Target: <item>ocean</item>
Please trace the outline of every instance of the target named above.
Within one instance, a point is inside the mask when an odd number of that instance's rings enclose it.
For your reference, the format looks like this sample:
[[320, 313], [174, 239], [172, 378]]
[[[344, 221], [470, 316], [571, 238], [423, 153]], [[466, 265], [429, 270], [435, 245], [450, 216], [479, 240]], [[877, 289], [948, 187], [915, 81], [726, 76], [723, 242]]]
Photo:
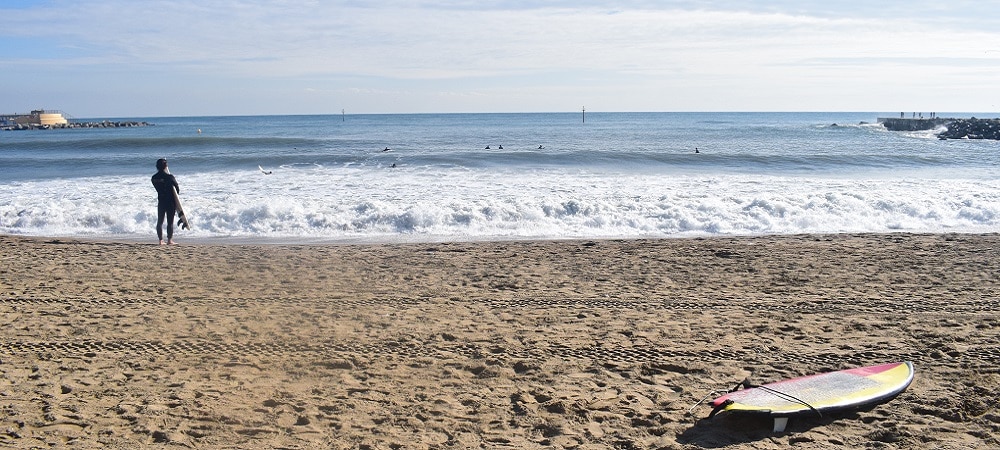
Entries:
[[[898, 117], [898, 113], [580, 113], [355, 115], [124, 118], [153, 124], [136, 128], [0, 131], [0, 234], [155, 242], [156, 198], [150, 179], [157, 158], [167, 158], [193, 229], [175, 232], [178, 242], [423, 242], [515, 239], [656, 238], [817, 233], [905, 232], [924, 233], [988, 233], [1000, 231], [1000, 141], [937, 140], [931, 132], [891, 132], [876, 124], [877, 116]], [[974, 114], [937, 114], [941, 117], [969, 117]]]

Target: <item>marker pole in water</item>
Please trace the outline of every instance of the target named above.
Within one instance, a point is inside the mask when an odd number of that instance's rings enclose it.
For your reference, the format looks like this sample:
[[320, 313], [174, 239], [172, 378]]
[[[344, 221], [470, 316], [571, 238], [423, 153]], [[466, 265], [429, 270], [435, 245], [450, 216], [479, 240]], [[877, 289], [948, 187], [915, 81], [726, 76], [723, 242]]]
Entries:
[[585, 114], [586, 110], [585, 107], [586, 106], [582, 107], [582, 123], [585, 123]]

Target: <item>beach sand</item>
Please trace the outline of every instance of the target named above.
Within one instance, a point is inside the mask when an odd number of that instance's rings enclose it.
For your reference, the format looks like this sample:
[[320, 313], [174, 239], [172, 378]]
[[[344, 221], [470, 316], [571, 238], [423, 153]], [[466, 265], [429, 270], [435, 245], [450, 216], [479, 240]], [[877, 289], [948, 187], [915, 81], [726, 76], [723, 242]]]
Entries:
[[[334, 245], [161, 245], [0, 236], [0, 307], [3, 324], [0, 353], [0, 447], [131, 448], [154, 445], [181, 448], [576, 448], [581, 449], [722, 448], [1000, 448], [1000, 271], [999, 235], [868, 234], [690, 239]], [[895, 361], [913, 361], [917, 376], [899, 397], [868, 410], [793, 419], [785, 433], [772, 433], [768, 419], [724, 414], [707, 421], [709, 406], [694, 406], [713, 391], [728, 389], [747, 377], [756, 384], [813, 373]]]

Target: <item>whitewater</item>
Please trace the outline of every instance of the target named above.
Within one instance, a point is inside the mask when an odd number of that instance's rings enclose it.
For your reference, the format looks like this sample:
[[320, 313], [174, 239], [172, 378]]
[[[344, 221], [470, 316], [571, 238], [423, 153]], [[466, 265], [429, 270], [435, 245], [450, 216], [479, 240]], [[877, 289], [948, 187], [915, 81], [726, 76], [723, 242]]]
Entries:
[[0, 132], [0, 234], [155, 241], [156, 197], [150, 181], [156, 158], [168, 158], [193, 230], [176, 231], [178, 241], [287, 242], [402, 242], [519, 239], [650, 238], [815, 233], [909, 232], [920, 233], [991, 233], [1000, 231], [1000, 144], [993, 141], [940, 141], [930, 132], [906, 133], [886, 131], [875, 119], [897, 113], [596, 113], [533, 114], [433, 114], [138, 118], [153, 126], [121, 129], [73, 129]]

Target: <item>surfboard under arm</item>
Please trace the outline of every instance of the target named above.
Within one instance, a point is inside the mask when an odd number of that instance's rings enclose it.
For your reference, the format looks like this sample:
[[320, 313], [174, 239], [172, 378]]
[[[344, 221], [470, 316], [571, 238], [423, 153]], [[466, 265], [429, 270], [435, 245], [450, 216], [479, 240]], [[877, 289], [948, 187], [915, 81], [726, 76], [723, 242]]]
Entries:
[[184, 229], [190, 229], [190, 225], [186, 217], [185, 213], [181, 204], [176, 188], [171, 187], [174, 198], [176, 209], [178, 216], [178, 224]]

